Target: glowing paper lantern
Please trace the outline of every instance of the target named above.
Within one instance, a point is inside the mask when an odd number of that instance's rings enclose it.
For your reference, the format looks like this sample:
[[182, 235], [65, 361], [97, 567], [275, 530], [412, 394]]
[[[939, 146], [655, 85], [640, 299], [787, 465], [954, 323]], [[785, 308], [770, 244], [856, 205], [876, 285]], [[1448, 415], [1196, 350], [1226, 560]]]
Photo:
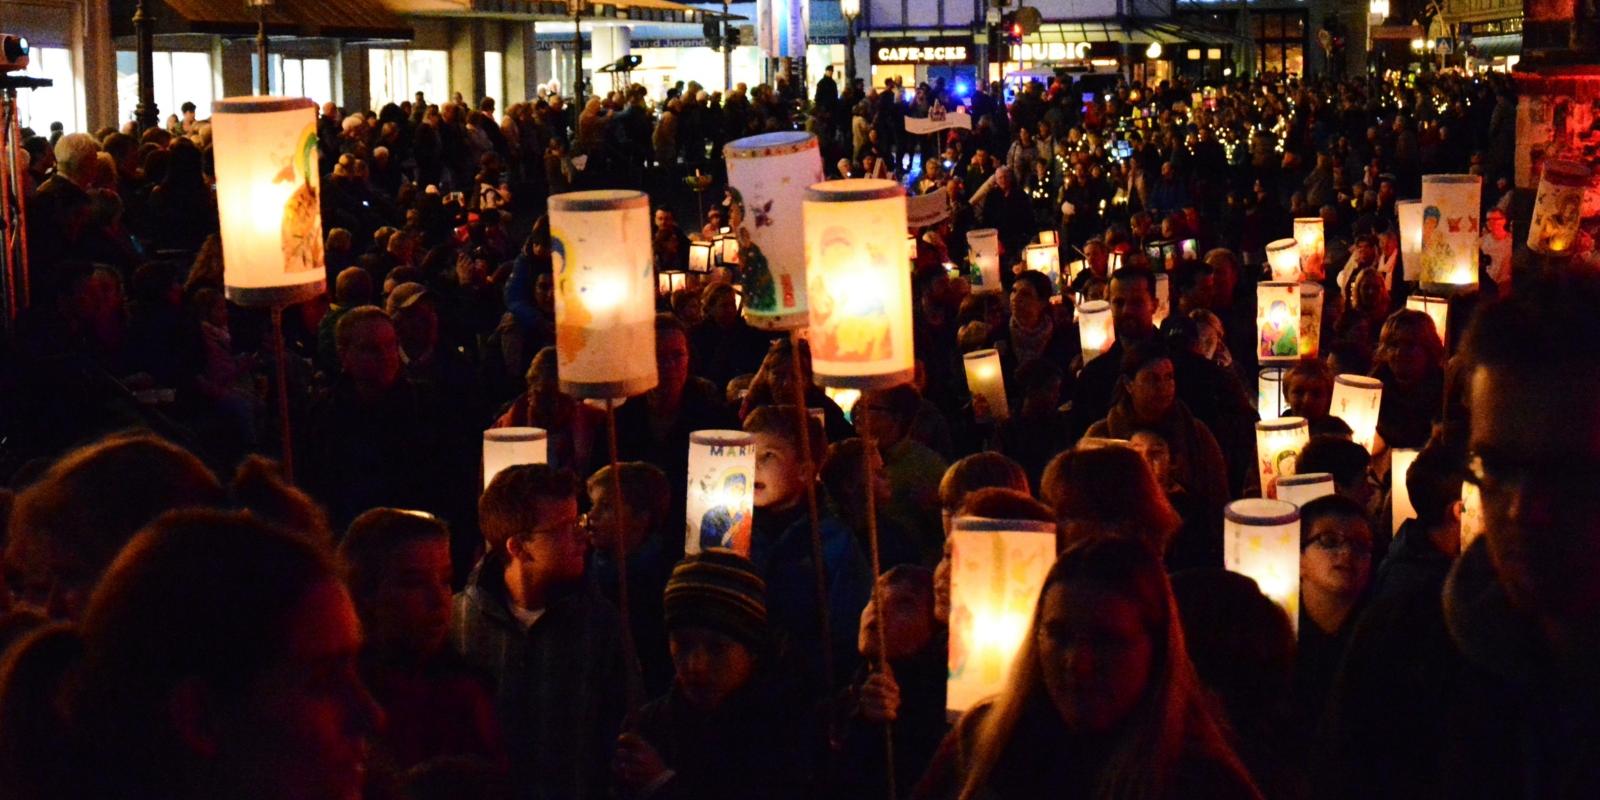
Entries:
[[1392, 533], [1397, 534], [1401, 525], [1405, 521], [1416, 517], [1416, 512], [1410, 498], [1407, 477], [1410, 468], [1418, 456], [1419, 450], [1411, 448], [1396, 448], [1391, 451], [1390, 473], [1391, 487]]
[[712, 265], [712, 251], [714, 247], [713, 242], [699, 241], [691, 241], [689, 253], [689, 271], [699, 273], [708, 273]]
[[1087, 363], [1110, 349], [1116, 338], [1110, 305], [1106, 300], [1096, 300], [1083, 303], [1077, 308], [1080, 340], [1083, 363]]
[[1156, 273], [1154, 277], [1155, 281], [1156, 308], [1152, 317], [1153, 324], [1159, 326], [1166, 320], [1170, 313], [1170, 281], [1168, 273]]
[[1464, 553], [1473, 540], [1485, 532], [1486, 524], [1479, 487], [1469, 481], [1464, 481], [1462, 485], [1461, 499], [1462, 507], [1460, 522], [1460, 551]]
[[1273, 281], [1284, 282], [1297, 282], [1300, 278], [1300, 263], [1299, 246], [1296, 239], [1289, 238], [1276, 240], [1266, 245], [1266, 253]]
[[1224, 565], [1226, 569], [1253, 579], [1262, 592], [1285, 610], [1292, 624], [1297, 627], [1300, 576], [1299, 511], [1294, 504], [1282, 500], [1260, 499], [1241, 499], [1228, 504], [1224, 511], [1225, 522]]
[[1257, 457], [1262, 498], [1277, 498], [1276, 483], [1278, 478], [1294, 474], [1299, 453], [1309, 441], [1308, 421], [1294, 415], [1256, 423]]
[[1038, 271], [1049, 277], [1058, 276], [1060, 271], [1059, 264], [1059, 250], [1054, 244], [1031, 244], [1024, 249], [1024, 258], [1028, 269]]
[[1403, 280], [1416, 282], [1420, 277], [1421, 265], [1423, 206], [1420, 200], [1397, 201], [1396, 206], [1399, 228], [1399, 247], [1403, 270]]
[[903, 259], [903, 238], [906, 227], [906, 203], [904, 189], [891, 180], [848, 179], [815, 184], [806, 190], [803, 205], [804, 234], [809, 298], [810, 341], [816, 378], [821, 385], [863, 389], [883, 388], [909, 382], [914, 374], [910, 278]]
[[1282, 476], [1276, 480], [1276, 498], [1301, 507], [1312, 500], [1337, 493], [1332, 473], [1317, 472]]
[[730, 547], [743, 555], [749, 556], [755, 467], [753, 434], [731, 430], [703, 430], [692, 432], [689, 438], [685, 553], [694, 554], [707, 547]]
[[861, 391], [857, 389], [833, 387], [828, 387], [824, 389], [825, 395], [834, 401], [845, 415], [847, 419], [853, 420], [853, 406], [860, 399]]
[[508, 427], [490, 429], [483, 431], [482, 456], [483, 487], [487, 488], [492, 479], [502, 470], [515, 465], [548, 463], [547, 456], [548, 436], [546, 430], [530, 427]]
[[1373, 450], [1383, 387], [1382, 382], [1375, 378], [1351, 374], [1340, 374], [1335, 377], [1331, 400], [1331, 413], [1345, 422], [1352, 430], [1352, 440], [1367, 449], [1369, 453]]
[[1083, 272], [1087, 267], [1087, 261], [1084, 259], [1078, 259], [1069, 262], [1063, 274], [1064, 281], [1068, 286], [1075, 280], [1079, 273]]
[[1436, 297], [1420, 294], [1411, 294], [1406, 301], [1406, 309], [1421, 311], [1428, 314], [1432, 319], [1442, 344], [1447, 341], [1447, 330], [1449, 303], [1447, 298]]
[[1421, 269], [1419, 280], [1425, 290], [1437, 293], [1448, 293], [1476, 287], [1478, 282], [1480, 229], [1481, 175], [1424, 175], [1422, 184]]
[[1307, 282], [1300, 284], [1301, 305], [1300, 312], [1300, 353], [1302, 357], [1316, 358], [1319, 354], [1320, 334], [1322, 318], [1324, 289], [1320, 284]]
[[740, 241], [736, 234], [730, 232], [719, 235], [714, 241], [714, 253], [716, 262], [720, 265], [728, 266], [741, 264]]
[[1297, 250], [1301, 280], [1310, 281], [1321, 281], [1325, 276], [1324, 263], [1325, 249], [1324, 224], [1321, 217], [1294, 218], [1293, 224], [1294, 238], [1297, 244]]
[[1043, 584], [1056, 556], [1055, 524], [1045, 522], [958, 517], [953, 521], [950, 563], [951, 600], [947, 697], [947, 710], [964, 711], [985, 697], [996, 694], [1003, 687], [1013, 661], [1026, 636]]
[[1114, 272], [1124, 266], [1124, 254], [1120, 251], [1113, 251], [1108, 254], [1108, 272]]
[[729, 184], [742, 205], [741, 231], [748, 236], [751, 252], [744, 277], [747, 288], [743, 311], [746, 320], [756, 327], [771, 330], [788, 330], [804, 327], [807, 322], [805, 266], [801, 219], [801, 206], [804, 188], [824, 179], [820, 154], [816, 137], [806, 132], [786, 131], [735, 139], [724, 147]]
[[658, 286], [657, 290], [659, 295], [663, 297], [670, 297], [673, 293], [687, 285], [687, 272], [674, 270], [661, 271], [657, 276]]
[[1301, 296], [1298, 283], [1273, 281], [1258, 283], [1257, 292], [1258, 297], [1257, 326], [1258, 335], [1257, 350], [1258, 360], [1264, 364], [1293, 362], [1300, 358], [1300, 310]]
[[599, 190], [554, 195], [549, 198], [553, 269], [555, 280], [556, 340], [561, 391], [577, 398], [623, 398], [645, 392], [656, 385], [654, 280], [650, 241], [649, 204], [646, 195], [637, 191]]
[[218, 100], [213, 107], [212, 124], [216, 182], [215, 187], [224, 257], [224, 280], [227, 299], [244, 306], [283, 307], [321, 296], [325, 288], [315, 102], [304, 98], [244, 97]]
[[1538, 187], [1527, 243], [1529, 250], [1548, 255], [1560, 255], [1571, 249], [1577, 239], [1582, 213], [1583, 196], [1592, 176], [1590, 168], [1579, 162], [1552, 160], [1544, 162], [1541, 178]]
[[979, 406], [978, 401], [981, 397], [986, 410], [979, 415], [979, 422], [1001, 421], [1009, 417], [1009, 411], [998, 350], [990, 348], [967, 353], [963, 357], [968, 388], [973, 397], [975, 413]]
[[1054, 248], [1059, 247], [1059, 241], [1057, 231], [1053, 229], [1040, 230], [1038, 237], [1038, 243], [1044, 245]]
[[999, 236], [996, 228], [975, 229], [966, 233], [970, 252], [969, 257], [974, 267], [971, 283], [975, 291], [999, 291], [1001, 287], [999, 256]]
[[1284, 379], [1288, 372], [1288, 368], [1276, 367], [1261, 368], [1258, 377], [1258, 412], [1261, 420], [1268, 421], [1282, 417], [1287, 408], [1287, 401], [1284, 391]]

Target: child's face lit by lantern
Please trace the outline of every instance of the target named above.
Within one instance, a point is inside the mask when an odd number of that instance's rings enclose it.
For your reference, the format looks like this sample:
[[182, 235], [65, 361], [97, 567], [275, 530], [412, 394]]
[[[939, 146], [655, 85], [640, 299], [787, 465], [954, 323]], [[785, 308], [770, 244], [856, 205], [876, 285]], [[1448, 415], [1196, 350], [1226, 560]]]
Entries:
[[795, 446], [784, 437], [768, 433], [755, 433], [754, 437], [755, 457], [755, 476], [753, 506], [759, 509], [782, 510], [796, 505], [805, 490], [805, 476]]
[[743, 644], [725, 634], [705, 628], [685, 627], [669, 632], [669, 651], [674, 666], [678, 687], [691, 704], [703, 711], [714, 710], [748, 682], [754, 674], [756, 661], [754, 654]]
[[1098, 733], [1108, 731], [1124, 721], [1145, 692], [1152, 666], [1154, 643], [1141, 619], [1139, 609], [1131, 599], [1089, 582], [1073, 586], [1057, 583], [1047, 588], [1042, 599], [1035, 642], [1046, 689], [1064, 724], [1075, 733]]

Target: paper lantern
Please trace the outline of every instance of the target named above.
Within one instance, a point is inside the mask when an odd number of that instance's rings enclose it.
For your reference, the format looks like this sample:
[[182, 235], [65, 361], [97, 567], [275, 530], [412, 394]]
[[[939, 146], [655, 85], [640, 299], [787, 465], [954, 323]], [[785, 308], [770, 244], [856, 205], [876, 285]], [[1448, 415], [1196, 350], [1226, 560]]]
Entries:
[[947, 710], [964, 711], [984, 698], [998, 693], [1004, 686], [1015, 657], [1027, 634], [1045, 579], [1056, 558], [1055, 524], [1029, 520], [998, 520], [960, 516], [952, 522]]
[[1300, 259], [1298, 241], [1292, 238], [1276, 240], [1266, 245], [1266, 253], [1273, 281], [1284, 282], [1297, 282], [1300, 278]]
[[712, 253], [714, 246], [712, 242], [702, 241], [691, 241], [689, 253], [689, 271], [699, 273], [708, 273], [712, 266]]
[[1296, 240], [1301, 280], [1308, 281], [1321, 281], [1325, 276], [1324, 262], [1325, 250], [1324, 225], [1322, 217], [1305, 217], [1293, 219], [1294, 240]]
[[1479, 274], [1481, 176], [1473, 175], [1423, 175], [1420, 268], [1419, 281], [1427, 292], [1447, 293], [1476, 288]]
[[656, 385], [654, 275], [652, 263], [648, 198], [641, 191], [599, 190], [554, 195], [549, 198], [553, 270], [555, 280], [556, 344], [561, 391], [577, 398], [623, 398], [644, 392]]
[[1399, 248], [1403, 269], [1403, 280], [1414, 282], [1420, 278], [1421, 267], [1423, 207], [1421, 200], [1406, 200], [1395, 203], [1399, 228]]
[[1055, 248], [1059, 248], [1059, 241], [1057, 231], [1053, 229], [1040, 230], [1037, 240], [1039, 244]]
[[1361, 445], [1371, 453], [1373, 449], [1383, 388], [1382, 382], [1375, 378], [1351, 374], [1339, 374], [1335, 378], [1331, 399], [1331, 413], [1345, 422], [1352, 430], [1352, 440]]
[[1193, 238], [1187, 238], [1179, 241], [1179, 249], [1180, 257], [1186, 259], [1199, 259], [1200, 255], [1198, 247], [1198, 240]]
[[991, 348], [967, 353], [963, 357], [968, 388], [973, 397], [975, 414], [979, 405], [976, 401], [981, 397], [988, 409], [979, 415], [978, 422], [996, 422], [1009, 418], [1009, 410], [998, 351]]
[[1421, 311], [1428, 314], [1432, 319], [1442, 344], [1447, 341], [1449, 302], [1447, 298], [1437, 297], [1414, 293], [1406, 299], [1406, 309]]
[[1300, 353], [1302, 357], [1316, 358], [1319, 354], [1320, 334], [1322, 319], [1324, 288], [1318, 283], [1303, 282], [1299, 284], [1301, 297], [1300, 320]]
[[1156, 308], [1151, 319], [1155, 325], [1160, 326], [1168, 317], [1171, 309], [1170, 294], [1170, 276], [1166, 273], [1154, 273]]
[[971, 230], [967, 234], [970, 260], [974, 267], [971, 279], [972, 286], [975, 291], [999, 291], [1001, 287], [999, 256], [999, 241], [998, 230], [991, 228]]
[[1108, 274], [1116, 271], [1120, 269], [1124, 266], [1124, 253], [1120, 251], [1113, 251], [1108, 254]]
[[1573, 161], [1551, 160], [1545, 162], [1537, 192], [1527, 243], [1529, 249], [1545, 255], [1561, 255], [1571, 249], [1576, 242], [1582, 214], [1582, 200], [1592, 174], [1588, 166]]
[[545, 430], [532, 427], [507, 427], [490, 429], [483, 431], [482, 456], [482, 469], [483, 485], [485, 489], [497, 474], [508, 467], [526, 464], [548, 464], [548, 436]]
[[1301, 507], [1315, 499], [1336, 493], [1333, 474], [1324, 472], [1315, 472], [1281, 476], [1276, 480], [1276, 498]]
[[1281, 367], [1267, 367], [1260, 370], [1258, 376], [1258, 413], [1261, 420], [1268, 421], [1281, 418], [1287, 409], [1287, 401], [1284, 389], [1284, 382], [1289, 369]]
[[1031, 244], [1024, 249], [1024, 258], [1028, 269], [1038, 271], [1057, 281], [1060, 272], [1059, 263], [1059, 250], [1055, 245], [1045, 244]]
[[1279, 477], [1295, 474], [1297, 456], [1309, 441], [1308, 421], [1298, 416], [1289, 416], [1256, 423], [1257, 458], [1262, 498], [1276, 498], [1276, 482]]
[[861, 391], [857, 389], [834, 387], [828, 387], [824, 389], [825, 395], [834, 401], [849, 420], [853, 421], [853, 407], [861, 395]]
[[1082, 272], [1087, 268], [1087, 261], [1084, 259], [1069, 261], [1063, 275], [1064, 283], [1069, 286], [1077, 277]]
[[1253, 579], [1262, 593], [1285, 610], [1292, 624], [1297, 628], [1300, 575], [1300, 516], [1297, 506], [1286, 501], [1267, 499], [1242, 499], [1229, 503], [1224, 510], [1224, 565], [1226, 569]]
[[675, 270], [661, 271], [657, 276], [658, 288], [658, 294], [664, 298], [670, 298], [673, 293], [687, 285], [687, 272]]
[[714, 241], [714, 253], [717, 264], [721, 266], [735, 266], [741, 263], [740, 241], [737, 235], [732, 233], [726, 233], [718, 236]]
[[306, 98], [242, 97], [216, 101], [211, 119], [216, 179], [215, 187], [224, 257], [224, 280], [227, 299], [245, 306], [283, 307], [315, 298], [325, 291], [316, 103]]
[[702, 430], [693, 432], [689, 436], [685, 553], [694, 554], [707, 547], [731, 548], [748, 557], [750, 551], [755, 462], [753, 434], [733, 430]]
[[768, 330], [793, 330], [807, 325], [807, 310], [804, 251], [801, 227], [801, 204], [805, 188], [824, 179], [817, 138], [808, 132], [784, 131], [736, 139], [724, 146], [729, 185], [742, 206], [741, 229], [747, 236], [752, 250], [743, 280], [749, 288], [742, 311], [749, 324]]
[[906, 227], [906, 203], [904, 189], [891, 180], [847, 179], [819, 183], [806, 190], [803, 205], [804, 234], [809, 298], [810, 339], [815, 377], [821, 385], [863, 389], [884, 388], [911, 381], [914, 373], [910, 277], [903, 259], [903, 238]]
[[1416, 517], [1416, 512], [1409, 495], [1409, 490], [1406, 478], [1412, 465], [1419, 454], [1419, 450], [1411, 448], [1396, 448], [1391, 451], [1390, 462], [1392, 533], [1397, 534], [1401, 525], [1405, 521]]
[[1474, 539], [1483, 534], [1486, 528], [1486, 524], [1479, 487], [1469, 481], [1464, 481], [1462, 485], [1461, 498], [1462, 508], [1461, 512], [1459, 540], [1461, 552], [1465, 552]]
[[1300, 358], [1300, 306], [1301, 296], [1298, 283], [1273, 281], [1258, 283], [1257, 326], [1257, 351], [1258, 361], [1264, 364], [1293, 362]]
[[1106, 300], [1096, 300], [1083, 303], [1077, 308], [1082, 361], [1086, 364], [1111, 348], [1116, 338], [1110, 305]]

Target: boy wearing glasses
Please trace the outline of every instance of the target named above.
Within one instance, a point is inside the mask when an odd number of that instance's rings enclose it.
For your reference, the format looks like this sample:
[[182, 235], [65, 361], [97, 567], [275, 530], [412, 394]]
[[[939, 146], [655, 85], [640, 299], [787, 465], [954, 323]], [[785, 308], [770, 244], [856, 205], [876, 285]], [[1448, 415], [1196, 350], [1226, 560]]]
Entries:
[[1365, 602], [1372, 575], [1373, 530], [1363, 507], [1353, 500], [1336, 494], [1317, 498], [1301, 507], [1300, 607], [1295, 675], [1296, 706], [1309, 730], [1313, 730], [1321, 716], [1345, 650]]

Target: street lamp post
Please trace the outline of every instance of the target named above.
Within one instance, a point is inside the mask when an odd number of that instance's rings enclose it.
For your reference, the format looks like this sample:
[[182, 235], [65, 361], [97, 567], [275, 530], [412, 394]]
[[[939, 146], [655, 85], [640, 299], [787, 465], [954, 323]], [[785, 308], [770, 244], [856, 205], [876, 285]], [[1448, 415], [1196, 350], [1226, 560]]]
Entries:
[[857, 69], [855, 49], [856, 37], [856, 22], [860, 14], [860, 0], [841, 0], [840, 9], [846, 25], [845, 34], [846, 51], [845, 58], [845, 70], [848, 86], [853, 86]]
[[583, 6], [583, 0], [568, 0], [568, 4], [573, 20], [574, 101], [573, 134], [577, 135], [577, 123], [582, 114], [584, 102], [584, 86], [582, 66], [583, 50], [580, 19]]
[[[1372, 34], [1373, 28], [1381, 26], [1390, 13], [1390, 0], [1370, 0], [1366, 31], [1366, 50], [1368, 62], [1365, 66], [1365, 70], [1369, 75], [1374, 71], [1372, 62], [1376, 60], [1372, 45], [1374, 41]], [[1381, 62], [1379, 71], [1381, 75]]]
[[723, 0], [722, 39], [725, 93], [731, 92], [733, 84], [731, 72], [733, 46], [731, 42], [730, 32], [731, 24], [730, 0]]
[[254, 8], [257, 14], [258, 28], [256, 43], [257, 77], [257, 94], [264, 96], [270, 94], [268, 55], [268, 42], [265, 24], [267, 10], [276, 0], [246, 0], [247, 5]]
[[145, 12], [143, 0], [139, 0], [133, 18], [136, 40], [136, 62], [138, 103], [135, 110], [136, 124], [140, 132], [156, 126], [158, 119], [158, 110], [154, 98], [153, 71], [153, 41], [150, 16]]

